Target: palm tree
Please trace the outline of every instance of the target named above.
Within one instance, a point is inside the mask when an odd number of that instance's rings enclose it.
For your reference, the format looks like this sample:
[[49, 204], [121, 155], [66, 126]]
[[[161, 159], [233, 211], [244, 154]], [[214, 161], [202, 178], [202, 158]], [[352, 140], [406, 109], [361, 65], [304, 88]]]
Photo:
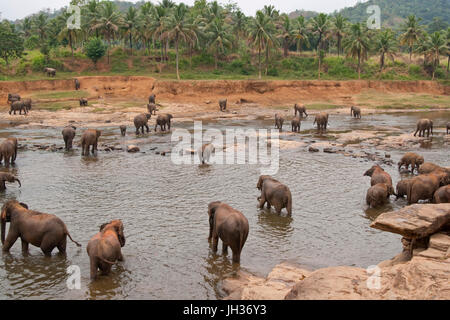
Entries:
[[396, 46], [395, 36], [391, 29], [387, 29], [379, 33], [376, 44], [376, 49], [377, 51], [380, 55], [380, 72], [382, 72], [385, 64], [385, 58], [386, 56], [392, 60], [394, 62]]
[[418, 42], [414, 45], [413, 52], [417, 54], [422, 54], [423, 56], [423, 66], [425, 66], [428, 60], [428, 54], [430, 50], [428, 38], [429, 38], [429, 35], [425, 32], [423, 32]]
[[423, 32], [421, 28], [418, 24], [421, 20], [421, 18], [416, 19], [416, 16], [412, 15], [408, 16], [407, 20], [403, 26], [402, 27], [403, 34], [402, 32], [400, 39], [400, 44], [408, 46], [410, 55], [410, 64], [412, 60], [412, 54], [414, 45], [419, 41], [422, 33]]
[[152, 21], [150, 25], [149, 26], [149, 31], [153, 34], [153, 38], [157, 37], [159, 40], [161, 44], [161, 63], [164, 59], [164, 54], [163, 33], [165, 32], [166, 28], [166, 8], [160, 5], [156, 6], [154, 6], [152, 12], [151, 17], [152, 15]]
[[215, 69], [217, 69], [218, 58], [219, 54], [224, 53], [226, 48], [230, 48], [232, 44], [232, 35], [228, 27], [223, 20], [218, 18], [214, 18], [206, 27], [205, 32], [206, 30], [206, 36], [208, 40], [208, 48], [213, 52], [215, 60]]
[[65, 12], [56, 18], [60, 21], [60, 25], [62, 26], [61, 30], [58, 35], [58, 39], [61, 41], [63, 39], [67, 39], [69, 45], [71, 49], [72, 57], [72, 61], [74, 58], [74, 43], [77, 39], [78, 35], [78, 30], [73, 28], [73, 29], [67, 27], [67, 21], [71, 15], [69, 13]]
[[26, 38], [30, 37], [32, 33], [33, 24], [31, 18], [26, 16], [22, 22], [21, 28], [24, 36]]
[[429, 49], [429, 56], [432, 63], [432, 80], [434, 80], [435, 76], [435, 72], [437, 68], [438, 68], [440, 64], [439, 59], [440, 61], [440, 56], [447, 53], [448, 49], [447, 45], [446, 40], [443, 35], [439, 32], [433, 32], [435, 33], [431, 34], [427, 41], [427, 42]]
[[129, 7], [129, 8], [125, 16], [124, 22], [125, 36], [128, 35], [131, 52], [131, 55], [133, 55], [133, 45], [132, 40], [134, 33], [135, 28], [136, 30], [138, 15], [138, 10], [133, 7]]
[[328, 38], [329, 34], [329, 19], [327, 15], [322, 13], [312, 19], [312, 32], [319, 35], [318, 40], [316, 46], [316, 51], [318, 58], [318, 77], [320, 81], [321, 71], [321, 62], [323, 53], [322, 51], [323, 45], [326, 39]]
[[173, 39], [175, 43], [176, 57], [176, 65], [177, 79], [180, 80], [179, 69], [179, 42], [183, 41], [186, 43], [192, 43], [197, 41], [197, 36], [195, 32], [195, 28], [188, 22], [187, 17], [188, 9], [185, 4], [181, 3], [174, 8], [173, 14], [169, 17], [167, 30], [168, 30], [164, 36], [169, 39]]
[[[304, 16], [298, 16], [294, 23], [294, 28], [293, 32], [294, 36], [297, 41], [297, 52], [300, 52], [302, 47], [302, 42], [308, 40], [308, 36], [307, 29]], [[307, 41], [308, 46], [309, 48], [309, 44]]]
[[261, 79], [261, 53], [267, 45], [268, 41], [274, 41], [273, 36], [271, 32], [271, 21], [270, 17], [265, 14], [260, 10], [256, 14], [255, 18], [252, 19], [249, 28], [249, 38], [253, 46], [257, 47], [258, 53], [259, 79]]
[[[149, 54], [151, 55], [150, 45], [150, 41], [153, 37], [153, 33], [151, 27], [153, 20], [152, 14], [153, 8], [153, 4], [150, 2], [146, 2], [140, 7], [137, 22], [137, 36], [141, 41], [143, 43], [144, 49], [149, 48]], [[154, 38], [153, 41], [154, 43]]]
[[106, 1], [101, 3], [99, 10], [99, 17], [96, 19], [95, 24], [90, 28], [93, 30], [99, 30], [103, 34], [106, 39], [108, 43], [108, 50], [107, 57], [108, 65], [110, 62], [110, 53], [111, 41], [114, 37], [117, 32], [118, 32], [119, 28], [123, 23], [123, 19], [120, 13], [116, 8], [114, 3]]
[[236, 38], [236, 49], [239, 45], [240, 39], [240, 37], [245, 30], [245, 26], [247, 18], [243, 12], [239, 10], [235, 11], [232, 17], [233, 29], [233, 33], [235, 34]]
[[39, 36], [41, 43], [46, 39], [48, 26], [47, 25], [48, 21], [48, 17], [44, 12], [40, 12], [37, 16], [35, 16], [33, 20], [33, 24], [34, 28], [39, 35]]
[[289, 53], [289, 48], [293, 41], [294, 37], [294, 33], [290, 18], [287, 14], [283, 14], [280, 18], [280, 21], [278, 25], [280, 33], [277, 37], [282, 39], [283, 43], [283, 54], [285, 58], [287, 58]]
[[344, 41], [344, 47], [347, 52], [347, 56], [358, 59], [358, 79], [360, 79], [361, 67], [361, 63], [366, 60], [367, 60], [368, 56], [369, 46], [369, 41], [366, 30], [364, 28], [360, 23], [356, 23], [351, 26], [349, 37]]
[[342, 39], [345, 35], [345, 31], [346, 23], [347, 19], [345, 18], [340, 14], [339, 14], [334, 17], [333, 22], [333, 33], [337, 40], [338, 57], [342, 51]]
[[446, 32], [446, 37], [447, 53], [448, 60], [447, 65], [447, 74], [449, 73], [450, 61], [450, 27], [449, 27]]

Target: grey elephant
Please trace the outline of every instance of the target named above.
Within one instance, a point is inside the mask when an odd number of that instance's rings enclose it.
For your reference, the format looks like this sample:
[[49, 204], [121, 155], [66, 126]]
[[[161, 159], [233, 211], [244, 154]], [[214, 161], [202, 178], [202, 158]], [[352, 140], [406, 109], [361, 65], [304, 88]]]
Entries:
[[227, 99], [221, 99], [223, 100], [219, 100], [219, 107], [221, 112], [225, 111], [227, 106]]
[[66, 126], [62, 131], [63, 139], [65, 143], [65, 150], [68, 151], [72, 149], [73, 140], [76, 134], [76, 127], [74, 126]]
[[88, 100], [85, 98], [80, 98], [79, 101], [80, 106], [88, 106]]
[[98, 140], [101, 135], [101, 131], [100, 130], [92, 129], [88, 129], [83, 132], [81, 139], [82, 153], [83, 156], [89, 156], [89, 150], [91, 145], [92, 147], [92, 154], [93, 154], [98, 150], [97, 148], [98, 144]]
[[384, 183], [379, 183], [375, 185], [370, 187], [367, 192], [366, 197], [366, 202], [370, 207], [375, 208], [384, 205], [387, 201], [390, 195], [396, 195], [392, 186]]
[[277, 130], [278, 128], [281, 133], [283, 125], [284, 121], [284, 118], [278, 114], [275, 114], [275, 127]]
[[149, 97], [149, 104], [156, 104], [156, 96], [155, 94], [151, 94]]
[[370, 176], [371, 178], [371, 186], [373, 186], [379, 183], [384, 183], [388, 185], [393, 186], [392, 179], [390, 175], [386, 172], [378, 165], [374, 165], [368, 170], [364, 173], [364, 176]]
[[397, 183], [396, 189], [396, 193], [397, 199], [407, 196], [407, 194], [408, 186], [411, 181], [411, 179], [403, 179]]
[[420, 175], [411, 179], [411, 181], [407, 187], [407, 196], [408, 204], [412, 204], [416, 203], [420, 200], [428, 200], [432, 201], [434, 193], [442, 186], [444, 186], [450, 183], [450, 173], [442, 170], [437, 170], [431, 173]]
[[292, 128], [292, 132], [300, 132], [301, 120], [301, 118], [296, 116], [293, 120], [292, 118], [291, 124]]
[[264, 175], [260, 175], [257, 185], [257, 189], [261, 191], [260, 197], [258, 197], [259, 203], [259, 208], [263, 209], [265, 203], [268, 209], [273, 205], [278, 215], [280, 214], [282, 209], [286, 208], [288, 215], [291, 216], [292, 214], [292, 196], [289, 188], [285, 185], [270, 176]]
[[353, 106], [351, 108], [351, 116], [355, 117], [353, 118], [357, 118], [361, 119], [361, 109], [359, 107]]
[[21, 115], [23, 111], [26, 116], [27, 112], [27, 108], [24, 102], [25, 101], [15, 101], [12, 103], [11, 104], [9, 113], [11, 116], [12, 112], [16, 115], [16, 111], [19, 111], [19, 115]]
[[[14, 148], [14, 153], [11, 160], [12, 164], [16, 160], [18, 152], [18, 139], [14, 137], [8, 137], [6, 140], [11, 142], [13, 144]], [[0, 160], [1, 162], [1, 158]]]
[[439, 170], [448, 170], [450, 173], [450, 168], [445, 168], [430, 162], [426, 162], [421, 165], [420, 166], [418, 172], [419, 170], [419, 174], [428, 174], [434, 171]]
[[427, 137], [431, 136], [430, 135], [430, 130], [432, 135], [433, 135], [433, 121], [428, 119], [422, 119], [417, 122], [416, 129], [416, 130], [414, 134], [415, 137], [417, 133], [419, 133], [419, 137], [424, 137], [425, 135], [425, 131], [427, 131]]
[[157, 108], [156, 104], [152, 103], [148, 103], [150, 104], [147, 104], [147, 107], [148, 113], [156, 115]]
[[223, 254], [227, 254], [227, 248], [230, 247], [232, 251], [232, 259], [233, 263], [240, 263], [240, 256], [249, 232], [249, 224], [247, 219], [241, 212], [222, 202], [216, 201], [218, 202], [212, 202], [208, 205], [209, 227], [209, 234], [208, 241], [212, 241], [213, 252], [217, 252], [218, 243], [219, 237], [222, 242], [222, 250]]
[[317, 129], [319, 133], [325, 132], [327, 129], [329, 115], [325, 112], [323, 112], [318, 114], [317, 114], [313, 123], [313, 125], [317, 123]]
[[414, 169], [417, 169], [417, 172], [419, 172], [419, 168], [424, 162], [424, 158], [416, 153], [408, 152], [401, 159], [398, 163], [398, 170], [400, 170], [402, 166], [405, 166], [407, 171], [410, 165], [411, 165], [411, 173], [414, 173]]
[[29, 99], [24, 99], [23, 102], [25, 107], [27, 111], [27, 112], [31, 110], [32, 108], [32, 99], [31, 99], [27, 98]]
[[20, 101], [21, 99], [21, 98], [19, 94], [9, 93], [8, 96], [7, 103], [10, 104], [16, 101]]
[[[46, 256], [50, 256], [54, 248], [58, 248], [59, 252], [64, 253], [66, 252], [67, 235], [77, 246], [82, 246], [72, 239], [64, 222], [59, 218], [52, 214], [50, 214], [29, 210], [27, 205], [14, 200], [9, 200], [3, 206], [1, 212], [1, 239], [3, 246], [3, 251], [7, 253], [19, 237], [21, 240], [23, 253], [28, 252], [28, 247], [30, 243], [35, 246], [40, 248]], [[7, 221], [11, 224], [5, 241], [5, 230]]]
[[126, 135], [127, 126], [123, 125], [120, 126], [121, 135], [124, 136]]
[[297, 104], [297, 102], [294, 106], [294, 116], [297, 116], [297, 111], [299, 114], [300, 119], [304, 113], [306, 118], [308, 115], [306, 111], [306, 107], [302, 104]]
[[143, 135], [144, 133], [144, 127], [145, 127], [148, 134], [150, 130], [148, 125], [148, 121], [151, 117], [151, 114], [148, 113], [144, 114], [140, 114], [134, 117], [134, 124], [136, 128], [136, 135], [140, 134], [139, 133], [140, 128]]
[[157, 116], [155, 127], [155, 133], [159, 124], [161, 131], [165, 131], [166, 129], [166, 124], [168, 129], [170, 132], [171, 124], [171, 119], [174, 117], [170, 114], [162, 114]]
[[124, 261], [121, 249], [125, 244], [124, 228], [121, 220], [112, 220], [111, 222], [103, 224], [100, 228], [100, 231], [89, 240], [87, 247], [87, 251], [90, 261], [90, 276], [91, 280], [96, 280], [98, 269], [105, 275], [109, 274], [112, 266], [118, 261]]
[[15, 144], [12, 140], [8, 139], [5, 139], [0, 145], [0, 163], [3, 159], [5, 163], [5, 165], [13, 164], [15, 161], [15, 157], [17, 153]]
[[77, 79], [74, 80], [75, 86], [75, 90], [79, 90], [80, 88], [80, 81]]
[[13, 175], [9, 173], [5, 172], [0, 172], [0, 191], [4, 191], [6, 188], [5, 182], [8, 182], [13, 183], [17, 181], [19, 185], [19, 187], [21, 187], [21, 183], [20, 180]]
[[450, 122], [448, 122], [446, 126], [446, 134], [448, 135], [450, 131]]
[[446, 185], [439, 188], [434, 194], [433, 198], [433, 202], [438, 204], [441, 203], [450, 203], [450, 185]]
[[55, 77], [56, 73], [56, 69], [47, 67], [45, 68], [44, 69], [44, 73], [48, 74], [46, 75], [49, 76]]

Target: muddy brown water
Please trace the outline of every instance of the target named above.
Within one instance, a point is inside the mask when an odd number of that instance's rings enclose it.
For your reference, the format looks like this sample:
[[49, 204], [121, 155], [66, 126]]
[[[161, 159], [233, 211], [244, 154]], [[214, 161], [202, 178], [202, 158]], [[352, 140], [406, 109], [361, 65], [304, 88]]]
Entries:
[[[357, 159], [337, 154], [309, 153], [305, 147], [280, 151], [280, 169], [275, 177], [289, 186], [293, 196], [293, 216], [287, 218], [284, 210], [280, 217], [272, 211], [257, 209], [257, 180], [260, 173], [258, 165], [173, 165], [170, 156], [163, 157], [154, 152], [169, 149], [170, 135], [152, 135], [137, 138], [142, 153], [108, 152], [100, 151], [96, 157], [81, 157], [79, 148], [70, 152], [20, 151], [16, 165], [8, 168], [1, 165], [0, 170], [12, 172], [22, 180], [22, 188], [9, 184], [7, 190], [0, 194], [0, 204], [11, 198], [27, 203], [32, 209], [55, 214], [65, 222], [73, 238], [83, 244], [80, 249], [68, 240], [67, 256], [60, 256], [55, 249], [51, 258], [44, 257], [40, 249], [30, 246], [30, 254], [23, 257], [19, 240], [8, 254], [3, 253], [0, 259], [0, 299], [216, 299], [222, 297], [221, 280], [237, 272], [227, 257], [212, 253], [207, 242], [208, 230], [207, 206], [210, 201], [221, 200], [242, 211], [249, 220], [250, 232], [241, 257], [241, 269], [264, 276], [279, 262], [289, 261], [311, 269], [339, 265], [367, 267], [391, 258], [401, 251], [400, 236], [372, 229], [369, 224], [379, 213], [406, 206], [406, 200], [391, 199], [389, 204], [377, 210], [367, 209], [364, 196], [371, 182], [362, 174], [374, 163], [366, 159]], [[89, 261], [86, 251], [87, 242], [102, 223], [119, 218], [123, 220], [127, 240], [123, 252], [125, 261], [114, 266], [112, 274], [92, 283], [89, 279]], [[361, 120], [352, 120], [349, 116], [335, 115], [330, 118], [332, 131], [363, 130], [379, 127], [393, 127], [392, 134], [410, 132], [419, 117], [434, 118], [436, 129], [450, 120], [450, 112], [423, 113], [367, 115]], [[25, 139], [23, 145], [52, 144], [63, 145], [59, 128], [34, 128], [12, 127], [4, 123], [0, 127], [0, 138], [11, 135]], [[449, 167], [450, 155], [448, 144], [444, 144], [442, 129], [427, 147], [418, 150], [427, 160]], [[220, 120], [203, 124], [204, 129], [245, 127], [270, 128], [273, 121]], [[106, 128], [100, 141], [125, 145], [136, 138], [130, 127], [126, 138], [119, 137], [119, 128]], [[66, 269], [72, 265], [80, 266], [81, 273], [81, 289], [68, 290]], [[312, 133], [312, 118], [302, 124], [302, 133], [286, 139], [304, 141], [319, 141], [324, 138]], [[383, 165], [396, 182], [402, 177], [395, 166]], [[396, 164], [404, 151], [388, 150]], [[192, 123], [175, 123], [175, 127], [192, 128]]]

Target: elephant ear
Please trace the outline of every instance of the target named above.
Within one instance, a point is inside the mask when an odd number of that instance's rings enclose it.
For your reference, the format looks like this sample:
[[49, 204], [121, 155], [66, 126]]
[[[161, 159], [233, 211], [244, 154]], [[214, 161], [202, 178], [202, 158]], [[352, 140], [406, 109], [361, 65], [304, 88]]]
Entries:
[[100, 233], [109, 223], [105, 223], [101, 225], [99, 229]]
[[215, 201], [217, 202], [211, 202], [208, 206], [208, 214], [210, 217], [211, 219], [215, 214], [215, 212], [217, 208], [221, 203], [220, 201]]
[[29, 209], [28, 205], [22, 202], [18, 203], [23, 207], [28, 210]]

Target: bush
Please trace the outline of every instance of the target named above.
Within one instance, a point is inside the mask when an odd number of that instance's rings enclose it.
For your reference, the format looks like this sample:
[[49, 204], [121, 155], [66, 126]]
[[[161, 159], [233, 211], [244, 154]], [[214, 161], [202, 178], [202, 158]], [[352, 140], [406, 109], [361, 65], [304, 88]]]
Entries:
[[63, 70], [63, 65], [60, 61], [49, 59], [47, 60], [44, 55], [40, 55], [35, 57], [31, 60], [31, 69], [36, 72], [43, 72], [43, 69], [46, 67], [54, 68], [58, 70]]
[[25, 48], [29, 50], [33, 50], [39, 47], [40, 41], [38, 36], [36, 35], [32, 35], [34, 36], [31, 36], [27, 39], [25, 40], [24, 44]]
[[200, 65], [204, 65], [213, 66], [214, 64], [214, 58], [211, 54], [204, 52], [202, 52], [202, 53], [193, 57], [192, 60], [193, 66], [196, 67]]
[[128, 70], [128, 65], [124, 62], [121, 60], [116, 60], [112, 62], [111, 72], [124, 72]]
[[94, 65], [105, 55], [107, 48], [107, 46], [98, 38], [92, 38], [86, 45], [84, 49], [85, 49], [85, 53], [87, 57], [93, 61]]

